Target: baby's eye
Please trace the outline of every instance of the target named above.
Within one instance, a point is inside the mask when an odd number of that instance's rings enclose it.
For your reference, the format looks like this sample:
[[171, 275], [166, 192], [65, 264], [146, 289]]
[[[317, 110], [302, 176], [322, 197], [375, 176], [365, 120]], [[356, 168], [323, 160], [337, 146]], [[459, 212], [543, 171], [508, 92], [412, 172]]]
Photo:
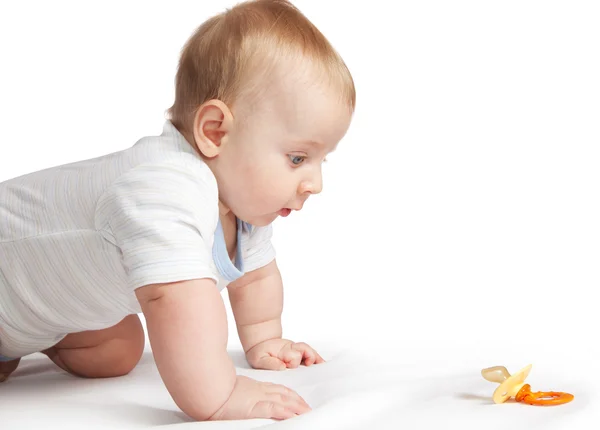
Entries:
[[306, 158], [305, 156], [291, 155], [289, 157], [291, 161], [294, 165], [299, 165], [303, 162], [304, 162]]

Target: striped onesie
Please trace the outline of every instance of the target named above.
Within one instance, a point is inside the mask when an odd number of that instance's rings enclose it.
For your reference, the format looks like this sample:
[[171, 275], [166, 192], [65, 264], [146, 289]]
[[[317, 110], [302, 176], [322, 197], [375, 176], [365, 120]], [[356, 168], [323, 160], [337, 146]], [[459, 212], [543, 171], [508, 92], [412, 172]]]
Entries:
[[235, 262], [229, 260], [219, 219], [217, 183], [211, 171], [192, 147], [168, 120], [161, 135], [142, 138], [129, 148], [109, 155], [56, 167], [29, 174], [0, 183], [0, 360], [24, 356], [53, 346], [69, 333], [107, 328], [116, 324], [129, 314], [142, 313], [134, 291], [143, 285], [201, 278], [215, 279], [220, 290], [244, 273], [268, 264], [276, 256], [271, 242], [272, 226], [256, 227], [238, 221], [238, 248]]

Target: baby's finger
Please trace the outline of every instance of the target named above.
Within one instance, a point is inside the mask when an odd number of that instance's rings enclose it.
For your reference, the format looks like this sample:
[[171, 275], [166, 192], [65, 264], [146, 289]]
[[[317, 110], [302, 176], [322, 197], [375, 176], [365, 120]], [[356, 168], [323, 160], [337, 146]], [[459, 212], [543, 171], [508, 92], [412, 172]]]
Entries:
[[295, 391], [285, 386], [279, 384], [275, 384], [269, 387], [269, 394], [275, 394], [280, 396], [282, 395], [294, 399], [299, 402], [303, 404], [305, 407], [310, 409], [310, 407], [306, 401]]
[[292, 348], [302, 353], [302, 358], [306, 366], [310, 366], [316, 362], [318, 355], [315, 350], [305, 343], [301, 342], [292, 345]]
[[286, 370], [286, 364], [277, 357], [265, 356], [258, 359], [253, 366], [255, 369], [274, 370]]
[[304, 363], [304, 365], [309, 366], [310, 366], [315, 363], [316, 359], [316, 356], [312, 354], [305, 354]]
[[295, 417], [297, 415], [294, 411], [274, 402], [270, 401], [262, 401], [257, 403], [254, 407], [251, 412], [250, 418], [263, 418], [268, 419], [283, 420]]
[[303, 355], [302, 352], [294, 350], [290, 348], [285, 350], [282, 355], [282, 360], [286, 363], [289, 368], [297, 368], [300, 364], [302, 360]]
[[284, 409], [290, 410], [299, 415], [306, 412], [309, 412], [311, 409], [305, 401], [296, 394], [295, 396], [278, 393], [274, 393], [269, 395], [269, 399], [276, 405], [282, 406]]
[[315, 350], [316, 361], [315, 359], [315, 364], [317, 364], [324, 363], [325, 361]]

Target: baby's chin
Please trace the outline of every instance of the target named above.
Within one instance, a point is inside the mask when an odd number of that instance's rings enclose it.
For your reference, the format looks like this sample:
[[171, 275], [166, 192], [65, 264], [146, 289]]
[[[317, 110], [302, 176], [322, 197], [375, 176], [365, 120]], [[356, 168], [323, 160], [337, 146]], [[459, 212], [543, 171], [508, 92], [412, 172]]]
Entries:
[[242, 218], [243, 221], [246, 222], [255, 227], [263, 227], [271, 224], [274, 220], [278, 218], [278, 213], [272, 213], [264, 215], [256, 216], [250, 216], [246, 219]]

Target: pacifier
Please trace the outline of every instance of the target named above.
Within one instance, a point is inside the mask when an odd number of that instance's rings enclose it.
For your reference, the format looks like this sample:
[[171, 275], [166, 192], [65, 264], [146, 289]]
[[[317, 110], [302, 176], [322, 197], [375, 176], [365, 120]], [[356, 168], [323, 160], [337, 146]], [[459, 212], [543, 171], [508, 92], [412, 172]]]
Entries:
[[514, 397], [517, 402], [522, 402], [530, 405], [543, 406], [560, 405], [571, 401], [575, 398], [572, 394], [561, 392], [532, 392], [529, 385], [524, 382], [530, 372], [532, 365], [530, 364], [516, 373], [511, 375], [504, 366], [496, 366], [484, 369], [480, 372], [486, 380], [500, 384], [493, 393], [493, 400], [495, 404], [503, 403], [511, 397]]

